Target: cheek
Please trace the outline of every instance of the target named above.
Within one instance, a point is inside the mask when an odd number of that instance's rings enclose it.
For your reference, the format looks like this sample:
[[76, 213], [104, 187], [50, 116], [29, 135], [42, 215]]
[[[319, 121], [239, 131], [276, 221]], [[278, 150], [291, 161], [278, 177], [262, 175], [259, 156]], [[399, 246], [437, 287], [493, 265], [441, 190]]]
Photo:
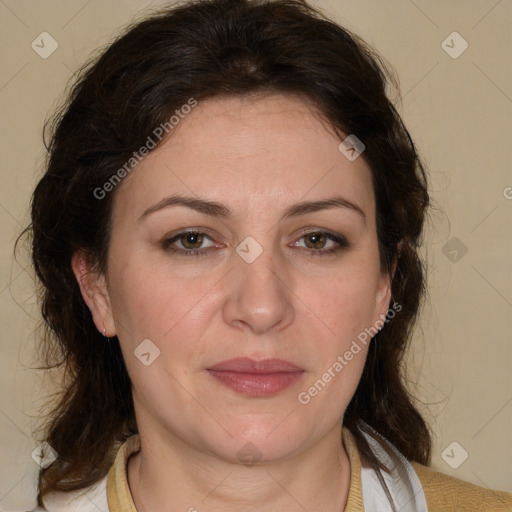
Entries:
[[162, 336], [184, 317], [198, 299], [202, 286], [201, 282], [194, 282], [194, 286], [190, 286], [190, 281], [178, 274], [169, 272], [168, 269], [162, 268], [158, 271], [153, 267], [135, 259], [122, 261], [119, 266], [113, 281], [113, 290], [111, 303], [115, 318], [119, 321], [121, 329], [124, 329], [129, 337], [152, 336]]
[[374, 271], [369, 267], [360, 270], [353, 268], [351, 272], [341, 272], [323, 280], [313, 289], [309, 287], [297, 292], [298, 297], [304, 297], [303, 301], [307, 305], [306, 312], [310, 317], [313, 324], [322, 327], [326, 339], [330, 340], [333, 346], [342, 347], [366, 328], [371, 326], [375, 310], [375, 300], [376, 282], [371, 277]]
[[160, 349], [161, 362], [166, 361], [165, 365], [186, 373], [188, 367], [183, 361], [197, 361], [205, 350], [202, 341], [210, 317], [214, 309], [220, 307], [218, 302], [212, 303], [215, 293], [214, 286], [218, 279], [211, 276], [195, 279], [177, 272], [171, 272], [165, 265], [157, 271], [155, 267], [133, 259], [121, 261], [112, 280], [111, 303], [120, 341], [126, 356], [132, 356], [135, 349], [147, 338]]
[[317, 418], [309, 427], [320, 430], [333, 423], [342, 415], [356, 390], [365, 364], [371, 337], [364, 331], [372, 325], [374, 297], [374, 287], [358, 273], [347, 273], [334, 280], [330, 280], [322, 293], [309, 294], [308, 308], [315, 314], [307, 313], [312, 317], [303, 325], [313, 341], [312, 346], [307, 348], [311, 363], [311, 374], [299, 391], [297, 401], [310, 417]]

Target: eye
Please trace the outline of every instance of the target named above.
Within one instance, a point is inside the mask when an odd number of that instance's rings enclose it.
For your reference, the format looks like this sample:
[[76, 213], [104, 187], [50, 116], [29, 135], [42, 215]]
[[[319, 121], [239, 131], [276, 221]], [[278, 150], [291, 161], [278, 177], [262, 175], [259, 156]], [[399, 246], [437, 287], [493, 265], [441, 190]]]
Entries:
[[[165, 239], [162, 243], [162, 247], [167, 250], [189, 256], [190, 255], [195, 256], [204, 255], [208, 254], [206, 250], [199, 250], [201, 247], [205, 239], [212, 240], [206, 233], [195, 231], [186, 231], [177, 234], [171, 238]], [[182, 246], [182, 248], [177, 248], [173, 246], [178, 241]]]
[[345, 248], [349, 247], [347, 240], [342, 236], [327, 232], [317, 231], [316, 231], [303, 234], [299, 240], [304, 240], [306, 248], [310, 250], [304, 252], [308, 255], [313, 256], [320, 256], [331, 255]]

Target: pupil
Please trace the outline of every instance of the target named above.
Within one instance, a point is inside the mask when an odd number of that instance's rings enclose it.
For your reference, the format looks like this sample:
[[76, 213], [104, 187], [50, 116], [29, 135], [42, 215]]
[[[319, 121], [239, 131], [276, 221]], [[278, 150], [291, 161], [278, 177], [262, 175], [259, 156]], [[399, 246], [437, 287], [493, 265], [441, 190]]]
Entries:
[[323, 235], [319, 236], [319, 234], [311, 234], [310, 236], [309, 234], [309, 239], [312, 240], [312, 245], [313, 243], [314, 248], [318, 248], [318, 244], [319, 245], [321, 249], [321, 247], [323, 244], [325, 238]]
[[[193, 246], [198, 244], [201, 245], [201, 238], [200, 234], [196, 233], [188, 233], [185, 238], [186, 242], [185, 246], [189, 245], [193, 245]], [[194, 248], [196, 247], [191, 247]]]

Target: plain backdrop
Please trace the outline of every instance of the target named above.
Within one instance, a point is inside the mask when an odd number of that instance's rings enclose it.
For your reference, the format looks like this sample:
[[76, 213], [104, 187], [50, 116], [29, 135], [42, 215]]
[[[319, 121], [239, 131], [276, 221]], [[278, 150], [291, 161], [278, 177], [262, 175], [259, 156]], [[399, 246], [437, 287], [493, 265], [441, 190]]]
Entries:
[[[398, 72], [403, 101], [397, 105], [429, 171], [434, 209], [430, 215], [423, 254], [428, 263], [429, 296], [408, 355], [408, 383], [434, 433], [433, 468], [485, 487], [512, 491], [512, 157], [512, 30], [512, 3], [507, 0], [313, 0], [313, 4], [373, 45]], [[161, 6], [163, 2], [78, 0], [0, 0], [0, 102], [2, 125], [0, 179], [0, 324], [2, 331], [0, 350], [0, 510], [29, 509], [35, 504], [35, 485], [38, 467], [30, 455], [38, 444], [31, 432], [38, 422], [37, 412], [49, 388], [30, 367], [37, 364], [35, 354], [37, 311], [32, 274], [27, 256], [21, 253], [17, 261], [13, 257], [13, 242], [27, 223], [30, 194], [43, 168], [42, 124], [58, 103], [69, 80], [81, 64], [143, 10]], [[46, 52], [57, 43], [57, 49], [45, 59], [32, 46], [44, 37]]]

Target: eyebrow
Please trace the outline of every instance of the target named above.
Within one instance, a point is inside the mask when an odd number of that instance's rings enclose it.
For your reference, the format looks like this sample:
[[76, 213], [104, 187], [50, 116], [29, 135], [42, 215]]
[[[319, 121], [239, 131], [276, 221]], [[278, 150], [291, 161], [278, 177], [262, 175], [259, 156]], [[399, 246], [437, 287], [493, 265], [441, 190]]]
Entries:
[[[138, 220], [140, 221], [153, 213], [172, 206], [183, 206], [204, 214], [225, 219], [231, 218], [233, 215], [228, 206], [217, 202], [191, 197], [175, 195], [163, 199], [145, 210]], [[294, 218], [326, 209], [339, 208], [347, 209], [356, 213], [361, 216], [366, 224], [366, 214], [358, 205], [340, 196], [330, 198], [315, 201], [301, 202], [291, 206], [284, 212], [282, 219]]]

